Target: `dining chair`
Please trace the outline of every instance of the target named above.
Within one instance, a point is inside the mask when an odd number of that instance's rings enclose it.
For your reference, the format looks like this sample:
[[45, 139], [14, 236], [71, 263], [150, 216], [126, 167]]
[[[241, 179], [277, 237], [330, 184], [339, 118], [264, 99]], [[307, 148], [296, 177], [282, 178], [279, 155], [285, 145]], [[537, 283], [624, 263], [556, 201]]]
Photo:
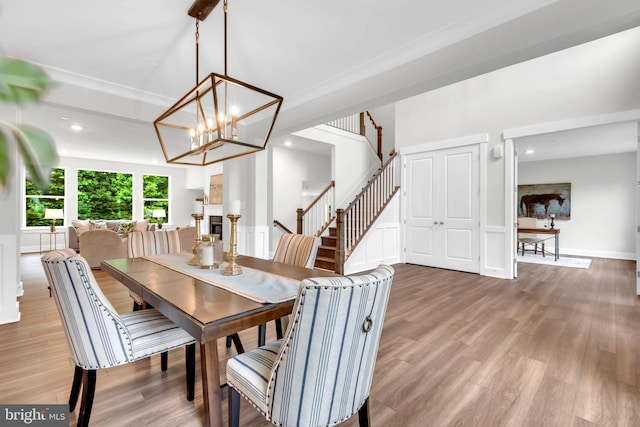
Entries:
[[[182, 248], [178, 230], [157, 230], [155, 231], [148, 231], [130, 232], [128, 238], [127, 246], [129, 258], [172, 253], [180, 253]], [[146, 303], [140, 295], [130, 290], [129, 293], [134, 302], [133, 307], [133, 311], [139, 310], [145, 307]]]
[[195, 342], [194, 338], [156, 310], [152, 309], [123, 314], [118, 314], [99, 286], [86, 260], [70, 248], [46, 253], [40, 258], [62, 321], [70, 349], [72, 359], [76, 365], [69, 400], [70, 412], [74, 411], [82, 388], [82, 397], [77, 426], [88, 426], [94, 398], [96, 382], [96, 371], [137, 361], [176, 348], [186, 346], [186, 363], [187, 399], [191, 401], [194, 397], [195, 371]]
[[[321, 238], [309, 235], [287, 233], [282, 235], [280, 239], [273, 258], [274, 261], [296, 266], [308, 268], [314, 268], [315, 261]], [[266, 340], [266, 324], [260, 324], [258, 328], [258, 346], [264, 345]], [[281, 319], [276, 319], [275, 323], [277, 339], [281, 339], [283, 335]]]
[[[545, 241], [552, 237], [549, 235], [526, 233], [518, 233], [517, 239], [518, 243], [518, 247], [517, 249], [521, 251], [523, 257], [526, 250], [534, 251], [534, 255], [538, 253], [538, 245], [540, 245], [542, 256], [545, 257]], [[532, 217], [518, 217], [517, 222], [518, 228], [537, 228], [537, 219]], [[526, 249], [526, 246], [532, 247], [535, 249]]]
[[360, 427], [369, 425], [369, 395], [379, 343], [394, 271], [391, 266], [382, 265], [368, 274], [342, 277], [305, 279], [300, 284], [290, 323], [284, 338], [233, 357], [228, 361], [226, 371], [229, 388], [229, 426], [239, 426], [240, 395], [248, 401], [270, 422], [279, 426], [328, 426], [343, 422], [358, 411]]

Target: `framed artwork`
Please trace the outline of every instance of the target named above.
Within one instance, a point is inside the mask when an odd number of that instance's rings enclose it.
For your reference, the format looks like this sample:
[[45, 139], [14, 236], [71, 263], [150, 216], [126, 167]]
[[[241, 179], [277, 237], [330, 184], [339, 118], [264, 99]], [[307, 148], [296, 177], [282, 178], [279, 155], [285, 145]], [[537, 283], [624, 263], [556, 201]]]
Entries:
[[214, 175], [210, 176], [209, 200], [209, 204], [223, 204], [223, 174]]
[[537, 218], [548, 218], [553, 214], [556, 219], [569, 219], [571, 211], [571, 183], [556, 183], [552, 184], [540, 184], [518, 185], [518, 216], [532, 217]]

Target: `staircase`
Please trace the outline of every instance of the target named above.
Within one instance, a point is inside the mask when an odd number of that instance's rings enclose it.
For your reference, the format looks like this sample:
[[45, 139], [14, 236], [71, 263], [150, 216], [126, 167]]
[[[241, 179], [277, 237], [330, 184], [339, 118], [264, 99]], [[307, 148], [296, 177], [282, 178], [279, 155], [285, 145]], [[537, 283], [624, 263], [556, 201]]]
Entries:
[[329, 236], [321, 236], [321, 243], [318, 250], [315, 262], [315, 268], [326, 269], [324, 270], [335, 271], [335, 264], [337, 244], [337, 229], [334, 227], [329, 227]]
[[345, 262], [398, 190], [395, 168], [395, 149], [388, 160], [382, 164], [382, 127], [377, 125], [369, 113], [365, 112], [332, 122], [328, 125], [364, 136], [369, 145], [376, 153], [382, 165], [351, 203], [344, 209], [331, 209], [335, 205], [334, 194], [335, 182], [331, 182], [307, 208], [297, 210], [297, 234], [321, 236], [321, 242], [316, 256], [315, 267], [343, 274]]

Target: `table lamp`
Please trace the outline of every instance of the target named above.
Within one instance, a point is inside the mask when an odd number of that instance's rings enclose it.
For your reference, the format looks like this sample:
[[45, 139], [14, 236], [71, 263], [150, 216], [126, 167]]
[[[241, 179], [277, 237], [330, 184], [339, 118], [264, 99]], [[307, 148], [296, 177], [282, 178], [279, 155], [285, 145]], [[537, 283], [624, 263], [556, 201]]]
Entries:
[[50, 230], [53, 234], [56, 230], [55, 227], [57, 218], [58, 219], [63, 219], [64, 217], [63, 210], [61, 209], [45, 209], [45, 214], [44, 219], [51, 219], [52, 221], [50, 228]]
[[158, 228], [162, 230], [162, 219], [166, 217], [166, 213], [164, 209], [154, 209], [152, 213], [152, 217], [157, 219]]

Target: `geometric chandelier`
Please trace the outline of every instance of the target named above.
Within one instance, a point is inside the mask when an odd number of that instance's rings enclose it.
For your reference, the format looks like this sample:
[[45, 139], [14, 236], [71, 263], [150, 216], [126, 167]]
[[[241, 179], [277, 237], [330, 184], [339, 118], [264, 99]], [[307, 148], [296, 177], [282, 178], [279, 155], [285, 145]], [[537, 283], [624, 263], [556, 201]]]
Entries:
[[224, 0], [224, 74], [210, 73], [201, 82], [198, 77], [199, 55], [199, 22], [205, 19], [220, 0], [196, 0], [187, 13], [196, 19], [196, 86], [154, 121], [154, 126], [167, 163], [191, 165], [206, 165], [264, 150], [283, 101], [282, 97], [231, 77], [227, 73], [227, 0]]

